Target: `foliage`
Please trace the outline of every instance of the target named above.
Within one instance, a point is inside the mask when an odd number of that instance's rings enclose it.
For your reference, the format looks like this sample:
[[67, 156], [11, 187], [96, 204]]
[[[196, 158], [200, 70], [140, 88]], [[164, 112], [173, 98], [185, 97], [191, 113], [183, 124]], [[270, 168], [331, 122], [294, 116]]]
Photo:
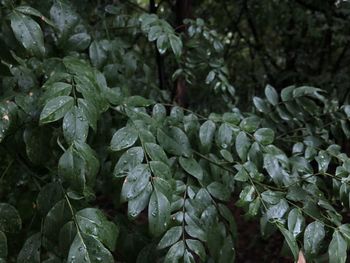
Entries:
[[[226, 32], [211, 30], [211, 20], [185, 19], [182, 31], [173, 26], [174, 21], [167, 3], [159, 6], [160, 16], [148, 13], [143, 2], [88, 3], [84, 1], [18, 1], [2, 0], [0, 12], [1, 29], [0, 152], [0, 262], [204, 262], [234, 262], [236, 242], [239, 238], [232, 206], [233, 202], [245, 212], [244, 218], [260, 221], [261, 233], [267, 240], [278, 230], [285, 239], [285, 252], [296, 260], [301, 249], [309, 262], [346, 262], [350, 239], [349, 211], [350, 205], [350, 160], [346, 152], [348, 148], [346, 142], [350, 137], [350, 107], [345, 99], [309, 85], [291, 85], [281, 89], [266, 84], [262, 96], [250, 97], [252, 108], [242, 105], [242, 111], [238, 108], [242, 93], [231, 84], [230, 70], [231, 63], [241, 64], [228, 53]], [[186, 87], [187, 105], [176, 104], [173, 85]], [[165, 84], [157, 76], [157, 70], [167, 76]], [[166, 59], [166, 72], [160, 66], [160, 59]], [[263, 4], [268, 10], [278, 4]], [[333, 14], [345, 16], [342, 9]], [[215, 10], [216, 4], [205, 0]], [[241, 65], [255, 64], [244, 60]], [[245, 50], [240, 50], [239, 54], [245, 56]], [[279, 9], [289, 6], [281, 3]]]

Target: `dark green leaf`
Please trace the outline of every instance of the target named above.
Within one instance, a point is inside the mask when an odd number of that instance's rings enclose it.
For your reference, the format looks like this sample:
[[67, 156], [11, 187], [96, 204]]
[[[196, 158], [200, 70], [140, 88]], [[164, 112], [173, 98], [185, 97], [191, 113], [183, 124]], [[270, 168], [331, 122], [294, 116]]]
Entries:
[[320, 248], [321, 241], [324, 239], [325, 235], [324, 225], [321, 223], [317, 221], [310, 223], [306, 228], [304, 232], [304, 248], [306, 253], [309, 254], [317, 254]]
[[202, 168], [199, 164], [194, 158], [190, 158], [180, 157], [179, 160], [179, 162], [181, 166], [185, 171], [199, 180], [202, 180], [203, 176], [203, 172]]
[[157, 236], [161, 235], [167, 228], [170, 220], [170, 204], [168, 200], [165, 195], [156, 188], [155, 188], [151, 196], [148, 209], [148, 213], [149, 229], [152, 235]]
[[111, 150], [115, 151], [119, 151], [123, 149], [127, 148], [131, 146], [135, 143], [138, 138], [138, 135], [137, 130], [131, 127], [125, 127], [119, 130], [113, 135], [111, 143]]
[[158, 249], [162, 249], [170, 246], [177, 242], [180, 238], [183, 232], [182, 230], [182, 226], [177, 226], [169, 229], [164, 236], [163, 236], [158, 245]]
[[345, 263], [347, 258], [347, 243], [339, 231], [334, 231], [333, 236], [328, 248], [329, 262], [332, 263]]
[[41, 262], [40, 258], [41, 238], [41, 234], [37, 233], [28, 238], [25, 242], [21, 250], [18, 255], [17, 259], [17, 263], [39, 263]]
[[185, 133], [180, 129], [176, 127], [171, 127], [166, 131], [168, 132], [164, 132], [162, 129], [158, 129], [157, 134], [157, 139], [159, 143], [168, 153], [180, 156], [183, 155], [187, 157], [190, 156], [191, 152], [191, 147], [188, 139]]
[[260, 128], [262, 129], [258, 129], [254, 134], [254, 138], [260, 143], [264, 145], [266, 145], [271, 144], [274, 140], [274, 134], [273, 130], [272, 130], [268, 128]]
[[15, 207], [9, 204], [5, 203], [0, 203], [0, 231], [12, 233], [17, 232], [21, 229], [22, 225], [22, 221], [18, 212]]
[[112, 222], [108, 221], [104, 214], [98, 209], [92, 208], [86, 208], [81, 210], [76, 213], [76, 219], [79, 225], [80, 230], [86, 234], [94, 237], [104, 244], [108, 248], [112, 251], [115, 249], [117, 237], [118, 237], [119, 231], [116, 225]]
[[39, 24], [29, 17], [18, 12], [14, 11], [11, 15], [10, 20], [11, 18], [11, 27], [17, 39], [23, 46], [26, 49], [31, 53], [39, 57], [43, 57], [45, 53], [45, 49], [43, 37], [43, 34], [39, 25]]
[[116, 177], [122, 177], [126, 176], [128, 172], [129, 172], [139, 164], [141, 164], [144, 158], [144, 153], [142, 147], [134, 147], [129, 149], [119, 158], [119, 159], [114, 169], [113, 175]]
[[112, 254], [102, 245], [103, 244], [92, 236], [81, 233], [82, 234], [77, 234], [70, 248], [67, 260], [68, 262], [81, 263], [102, 263], [100, 262], [109, 263], [113, 263], [114, 261]]
[[40, 118], [40, 123], [43, 124], [52, 122], [56, 121], [60, 119], [72, 108], [74, 104], [74, 100], [72, 97], [66, 96], [60, 96], [51, 100], [46, 104], [41, 113]]

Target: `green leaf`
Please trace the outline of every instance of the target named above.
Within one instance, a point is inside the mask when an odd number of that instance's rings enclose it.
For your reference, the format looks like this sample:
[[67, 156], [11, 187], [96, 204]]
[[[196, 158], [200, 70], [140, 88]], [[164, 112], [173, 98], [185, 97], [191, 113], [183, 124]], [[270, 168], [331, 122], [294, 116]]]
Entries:
[[199, 131], [199, 138], [202, 146], [209, 151], [211, 147], [215, 132], [216, 126], [214, 122], [210, 120], [208, 120], [202, 124]]
[[57, 28], [59, 32], [58, 36], [60, 41], [63, 42], [67, 40], [69, 35], [71, 34], [74, 28], [78, 23], [79, 19], [78, 15], [74, 12], [74, 9], [66, 2], [61, 0], [54, 2], [54, 3], [50, 10], [50, 15], [53, 22]]
[[59, 232], [62, 226], [71, 220], [72, 216], [71, 212], [66, 201], [67, 200], [62, 200], [58, 202], [57, 202], [48, 213], [45, 219], [43, 229], [43, 234], [48, 238], [53, 241], [57, 241], [59, 236]]
[[60, 229], [59, 236], [59, 246], [62, 252], [66, 255], [68, 254], [69, 250], [70, 247], [73, 242], [75, 237], [77, 233], [77, 228], [74, 222], [73, 221], [69, 221]]
[[151, 173], [148, 166], [144, 164], [139, 164], [128, 173], [128, 175], [125, 180], [122, 188], [121, 195], [122, 200], [129, 200], [134, 198], [137, 196], [144, 190], [148, 183], [151, 175]]
[[319, 150], [318, 156], [315, 157], [316, 162], [317, 160], [319, 172], [323, 173], [327, 172], [328, 168], [329, 165], [331, 160], [331, 156], [325, 151], [321, 150], [320, 152]]
[[182, 235], [183, 231], [182, 230], [182, 226], [176, 226], [171, 228], [170, 228], [162, 238], [159, 243], [158, 245], [158, 249], [163, 249], [172, 245], [178, 241]]
[[119, 129], [113, 136], [111, 142], [111, 150], [114, 151], [119, 151], [123, 149], [127, 148], [131, 146], [135, 143], [138, 138], [138, 134], [137, 130], [131, 127], [126, 127]]
[[171, 178], [172, 176], [170, 168], [168, 165], [162, 162], [158, 161], [150, 161], [149, 164], [152, 171], [154, 175], [154, 176], [162, 178], [167, 180]]
[[180, 129], [176, 127], [171, 127], [166, 131], [168, 132], [164, 132], [161, 128], [157, 130], [157, 139], [159, 143], [164, 149], [167, 152], [174, 155], [181, 156], [182, 155], [187, 157], [190, 156], [191, 152], [191, 147], [188, 139], [185, 133]]
[[98, 109], [97, 109], [93, 103], [87, 100], [79, 98], [78, 101], [78, 107], [82, 112], [89, 124], [96, 132], [97, 129], [97, 122], [99, 115]]
[[262, 129], [258, 129], [254, 134], [254, 138], [260, 143], [264, 145], [266, 145], [271, 144], [274, 140], [274, 134], [273, 130], [272, 130], [268, 128], [260, 128]]
[[185, 245], [183, 241], [179, 241], [173, 245], [168, 251], [165, 257], [164, 263], [178, 263], [180, 259], [181, 258], [183, 257], [185, 250]]
[[248, 152], [251, 145], [250, 146], [250, 142], [247, 136], [244, 132], [240, 131], [236, 138], [236, 140], [235, 145], [238, 156], [240, 157], [242, 161], [246, 161]]
[[265, 89], [265, 95], [270, 104], [273, 104], [271, 105], [276, 106], [278, 103], [278, 94], [276, 90], [271, 85], [267, 85]]
[[200, 241], [192, 239], [188, 239], [187, 238], [186, 243], [189, 249], [199, 256], [199, 258], [203, 261], [205, 261], [206, 254], [205, 249], [203, 245]]
[[328, 250], [329, 260], [330, 263], [345, 263], [347, 258], [347, 243], [339, 231], [335, 231], [333, 234], [331, 242], [330, 242]]
[[279, 224], [277, 224], [277, 225], [279, 229], [283, 235], [294, 257], [295, 262], [298, 259], [299, 249], [296, 241], [295, 238], [292, 233]]
[[181, 39], [175, 35], [171, 34], [169, 34], [169, 39], [172, 50], [176, 57], [180, 57], [181, 53], [182, 53], [182, 49], [183, 47]]
[[67, 260], [67, 262], [82, 263], [102, 263], [100, 262], [109, 263], [113, 263], [114, 261], [112, 254], [102, 245], [103, 244], [92, 236], [81, 233], [82, 234], [77, 234], [70, 248]]
[[253, 100], [254, 105], [257, 109], [258, 111], [262, 113], [266, 113], [270, 112], [270, 110], [269, 105], [265, 102], [266, 101], [258, 97], [254, 97]]
[[230, 192], [225, 185], [222, 184], [218, 182], [213, 182], [207, 186], [207, 188], [210, 194], [214, 197], [222, 201], [228, 201], [230, 197]]
[[73, 143], [73, 141], [86, 141], [88, 134], [89, 125], [86, 118], [81, 109], [76, 106], [74, 106], [71, 110], [66, 113], [63, 120], [63, 133], [66, 140], [69, 144]]
[[119, 159], [114, 169], [113, 175], [116, 177], [122, 177], [126, 176], [128, 172], [129, 172], [139, 164], [141, 164], [144, 158], [144, 153], [142, 147], [134, 147], [129, 149], [119, 158]]
[[22, 225], [22, 221], [18, 212], [15, 207], [9, 204], [5, 203], [0, 203], [0, 231], [11, 233], [13, 233], [17, 232], [21, 229]]
[[266, 211], [267, 217], [267, 219], [272, 219], [277, 220], [275, 219], [280, 219], [285, 215], [288, 210], [289, 207], [287, 202], [285, 199], [281, 199], [277, 204], [272, 206]]
[[89, 47], [91, 40], [91, 36], [88, 34], [84, 32], [81, 33], [78, 33], [71, 36], [70, 36], [65, 45], [67, 48], [67, 50], [78, 51], [83, 51]]
[[167, 229], [170, 219], [170, 203], [164, 194], [161, 192], [156, 188], [155, 188], [151, 196], [148, 209], [148, 213], [149, 229], [151, 234], [155, 236], [159, 236], [160, 235]]
[[108, 58], [107, 53], [101, 41], [97, 41], [95, 40], [90, 44], [89, 51], [89, 55], [93, 66], [97, 68], [100, 68], [104, 65]]
[[225, 149], [232, 145], [233, 134], [233, 130], [231, 126], [226, 123], [222, 123], [224, 124], [221, 124], [217, 132], [216, 142], [218, 146], [219, 146]]
[[39, 263], [41, 262], [40, 257], [41, 239], [41, 235], [40, 233], [36, 233], [27, 239], [18, 255], [17, 259], [17, 263]]
[[321, 242], [324, 239], [325, 235], [324, 225], [321, 223], [317, 221], [310, 223], [306, 228], [304, 232], [304, 247], [306, 254], [310, 255], [315, 255], [319, 251]]
[[7, 258], [8, 252], [7, 239], [6, 235], [2, 232], [0, 230], [0, 259], [3, 258]]
[[45, 90], [46, 90], [43, 96], [43, 100], [46, 102], [48, 102], [50, 100], [60, 96], [69, 96], [72, 90], [72, 86], [69, 84], [62, 82], [55, 82], [48, 85], [45, 84]]
[[240, 126], [241, 129], [246, 132], [251, 133], [258, 129], [259, 125], [260, 125], [261, 119], [256, 116], [251, 116], [246, 118], [241, 121]]
[[52, 122], [56, 121], [60, 119], [72, 108], [74, 104], [74, 100], [72, 97], [66, 96], [59, 96], [49, 101], [44, 107], [41, 113], [40, 118], [40, 123], [43, 124]]
[[288, 215], [288, 227], [289, 231], [293, 234], [294, 237], [297, 237], [303, 230], [305, 226], [305, 219], [299, 209], [295, 208], [291, 210]]
[[22, 13], [26, 15], [30, 15], [35, 16], [39, 18], [43, 21], [49, 25], [53, 27], [55, 27], [55, 25], [49, 19], [44, 16], [37, 10], [29, 6], [19, 6], [15, 8], [15, 10]]
[[151, 160], [156, 161], [162, 161], [162, 162], [167, 164], [168, 162], [168, 158], [162, 147], [154, 143], [145, 143], [145, 149]]
[[41, 57], [45, 56], [45, 49], [42, 31], [38, 23], [31, 18], [18, 12], [14, 11], [10, 16], [11, 22], [11, 27], [17, 39], [23, 46], [28, 51], [36, 56]]
[[193, 176], [199, 180], [202, 180], [203, 176], [203, 172], [202, 168], [199, 164], [194, 158], [190, 158], [180, 157], [179, 159], [179, 163], [184, 170], [189, 174]]
[[45, 216], [55, 204], [59, 201], [64, 197], [61, 185], [58, 183], [48, 183], [41, 189], [38, 195], [37, 200], [37, 207], [41, 214]]
[[86, 234], [94, 237], [104, 244], [108, 248], [112, 251], [115, 249], [117, 239], [119, 232], [117, 226], [113, 223], [107, 220], [106, 216], [102, 212], [101, 210], [93, 208], [86, 208], [81, 210], [76, 213], [76, 219], [79, 225], [80, 230]]
[[149, 202], [150, 197], [152, 192], [152, 186], [150, 182], [149, 182], [145, 188], [139, 195], [132, 199], [128, 201], [128, 215], [131, 219], [135, 218], [145, 209]]

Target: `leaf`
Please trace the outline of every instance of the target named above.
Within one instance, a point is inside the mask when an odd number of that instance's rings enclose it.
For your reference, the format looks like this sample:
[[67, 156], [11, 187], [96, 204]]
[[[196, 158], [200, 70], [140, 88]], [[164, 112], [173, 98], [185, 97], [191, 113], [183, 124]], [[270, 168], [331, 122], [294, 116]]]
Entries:
[[277, 204], [272, 206], [266, 211], [267, 217], [267, 219], [272, 219], [276, 220], [277, 219], [281, 219], [285, 214], [288, 210], [289, 207], [287, 202], [285, 199], [281, 199]]
[[111, 142], [111, 150], [114, 151], [119, 151], [123, 149], [127, 148], [131, 146], [135, 143], [138, 138], [138, 135], [137, 130], [131, 127], [126, 127], [119, 129], [113, 136]]
[[172, 245], [177, 242], [180, 238], [183, 232], [182, 230], [182, 226], [176, 226], [171, 228], [170, 228], [162, 238], [159, 243], [157, 247], [159, 249], [163, 249]]
[[216, 198], [222, 201], [228, 201], [230, 197], [230, 192], [225, 185], [222, 184], [218, 182], [211, 182], [207, 187], [208, 190], [211, 195]]
[[81, 109], [76, 106], [74, 106], [71, 110], [66, 113], [63, 120], [63, 133], [66, 140], [69, 144], [73, 143], [73, 141], [86, 141], [88, 134], [89, 125], [86, 118]]
[[186, 243], [189, 249], [199, 256], [199, 258], [203, 261], [205, 261], [206, 254], [205, 249], [203, 245], [200, 241], [192, 239], [188, 239], [187, 238]]
[[299, 209], [295, 208], [289, 212], [288, 219], [288, 227], [289, 231], [293, 234], [294, 237], [296, 237], [302, 232], [304, 227], [305, 227], [305, 219]]
[[99, 115], [98, 109], [95, 107], [93, 103], [87, 100], [79, 98], [78, 101], [78, 107], [81, 111], [85, 117], [91, 127], [96, 131], [97, 129], [97, 122]]
[[137, 196], [144, 190], [148, 183], [151, 176], [151, 173], [149, 169], [148, 165], [143, 164], [139, 164], [128, 173], [128, 175], [125, 180], [121, 191], [121, 196], [122, 200], [129, 200], [134, 198]]
[[107, 53], [104, 48], [100, 41], [98, 41], [94, 40], [90, 45], [89, 50], [89, 55], [93, 66], [97, 68], [101, 68], [104, 65], [108, 58], [107, 55]]
[[162, 178], [167, 180], [171, 178], [172, 176], [171, 171], [169, 166], [162, 162], [158, 161], [150, 161], [149, 164], [154, 175], [156, 177]]
[[79, 51], [83, 51], [89, 47], [91, 40], [91, 36], [88, 34], [84, 32], [81, 33], [78, 33], [71, 36], [70, 36], [65, 45], [66, 46], [68, 50]]
[[179, 262], [180, 258], [182, 258], [184, 254], [185, 250], [185, 245], [183, 241], [179, 241], [173, 245], [168, 251], [165, 257], [164, 263], [175, 263]]
[[306, 254], [310, 255], [311, 254], [315, 255], [319, 251], [321, 242], [324, 239], [325, 235], [324, 225], [321, 223], [317, 221], [310, 223], [306, 228], [304, 232], [304, 247]]
[[71, 220], [72, 216], [71, 212], [66, 201], [67, 200], [62, 200], [58, 202], [57, 202], [48, 213], [45, 219], [43, 229], [43, 234], [48, 238], [53, 241], [57, 241], [58, 240], [60, 228], [66, 223]]
[[18, 255], [17, 259], [17, 263], [40, 263], [40, 257], [41, 239], [41, 235], [40, 233], [36, 233], [27, 239], [24, 244]]
[[160, 235], [167, 229], [170, 219], [170, 204], [168, 200], [165, 195], [156, 188], [155, 188], [151, 196], [148, 209], [148, 213], [149, 229], [151, 234], [155, 236], [159, 236]]
[[209, 151], [211, 147], [215, 132], [216, 126], [214, 122], [210, 120], [208, 120], [202, 124], [199, 131], [199, 138], [202, 146]]
[[82, 234], [77, 234], [70, 248], [67, 260], [67, 262], [82, 263], [113, 263], [114, 261], [112, 254], [102, 245], [103, 244], [92, 236], [81, 233]]
[[6, 235], [2, 232], [0, 230], [0, 261], [1, 263], [1, 258], [7, 258], [8, 252], [7, 239]]
[[282, 226], [280, 224], [276, 224], [283, 235], [294, 257], [294, 260], [297, 260], [299, 252], [299, 249], [296, 241], [295, 238], [292, 233], [287, 230]]
[[37, 207], [41, 214], [45, 216], [55, 204], [59, 201], [64, 197], [63, 193], [62, 188], [59, 183], [48, 183], [41, 189], [37, 197]]
[[264, 145], [266, 145], [271, 144], [274, 140], [274, 134], [273, 130], [272, 130], [268, 128], [260, 128], [262, 129], [258, 129], [254, 134], [254, 138], [260, 143]]
[[182, 52], [183, 45], [181, 39], [175, 35], [171, 34], [169, 34], [169, 39], [172, 50], [176, 57], [180, 57], [180, 56]]
[[26, 15], [30, 15], [35, 16], [39, 18], [43, 21], [49, 25], [53, 27], [55, 27], [55, 25], [49, 19], [44, 16], [37, 10], [29, 6], [19, 6], [15, 8], [15, 10], [22, 13]]
[[41, 113], [40, 118], [40, 124], [44, 124], [56, 121], [60, 119], [72, 108], [74, 104], [74, 100], [72, 97], [66, 96], [59, 96], [49, 101], [44, 107]]
[[132, 219], [137, 217], [147, 206], [149, 202], [150, 197], [152, 192], [152, 186], [150, 182], [149, 182], [145, 188], [139, 195], [132, 199], [128, 201], [128, 216]]
[[331, 242], [330, 242], [328, 250], [329, 260], [330, 263], [345, 263], [347, 258], [347, 243], [339, 231], [335, 231], [333, 234]]
[[225, 123], [223, 123], [219, 128], [217, 132], [216, 142], [218, 146], [219, 146], [225, 149], [232, 145], [233, 133], [232, 127], [229, 125]]
[[17, 232], [21, 229], [22, 225], [22, 221], [18, 212], [15, 207], [9, 204], [5, 203], [0, 203], [0, 231], [4, 232], [13, 233]]
[[154, 143], [145, 143], [145, 149], [151, 160], [156, 161], [162, 161], [162, 162], [167, 164], [168, 162], [168, 158], [162, 147]]
[[193, 176], [199, 180], [202, 180], [203, 176], [203, 172], [202, 168], [199, 164], [194, 158], [190, 158], [180, 157], [179, 160], [179, 162], [182, 168], [189, 174]]
[[238, 156], [240, 157], [242, 161], [246, 161], [248, 152], [251, 145], [250, 146], [250, 142], [247, 136], [244, 132], [240, 131], [236, 138], [236, 140], [235, 145]]
[[168, 132], [164, 132], [161, 128], [157, 130], [157, 139], [159, 143], [168, 153], [180, 156], [182, 155], [187, 157], [190, 156], [191, 152], [191, 147], [188, 139], [185, 133], [180, 129], [176, 127], [171, 127], [166, 131]]
[[267, 85], [265, 89], [265, 95], [270, 104], [273, 104], [271, 105], [276, 106], [278, 103], [278, 94], [276, 90], [271, 85]]
[[67, 255], [69, 251], [71, 244], [72, 244], [77, 233], [77, 228], [74, 222], [73, 221], [69, 221], [60, 229], [59, 236], [59, 246], [63, 254]]
[[42, 31], [38, 23], [31, 18], [18, 12], [14, 11], [10, 16], [11, 22], [11, 27], [14, 33], [16, 38], [23, 46], [23, 47], [36, 56], [41, 57], [45, 56], [45, 49]]
[[319, 150], [318, 156], [315, 157], [316, 162], [317, 160], [319, 172], [323, 173], [327, 172], [328, 168], [329, 165], [331, 160], [331, 156], [325, 151], [321, 150], [320, 152]]
[[79, 19], [78, 15], [74, 12], [74, 10], [71, 5], [67, 4], [67, 2], [59, 0], [61, 1], [59, 1], [54, 2], [54, 3], [50, 10], [50, 15], [53, 22], [57, 28], [59, 32], [58, 36], [60, 41], [63, 42], [67, 40], [69, 35], [71, 34], [74, 28], [78, 23]]
[[79, 225], [80, 230], [86, 234], [94, 237], [101, 242], [108, 248], [112, 251], [115, 249], [117, 239], [119, 232], [119, 230], [116, 225], [112, 222], [108, 221], [106, 217], [101, 210], [93, 208], [85, 208], [85, 209], [78, 211], [75, 216], [77, 221]]
[[72, 86], [69, 84], [62, 82], [55, 82], [48, 85], [45, 84], [45, 90], [46, 90], [43, 96], [43, 100], [46, 102], [59, 96], [67, 96], [71, 93], [72, 89]]
[[268, 105], [265, 101], [265, 100], [262, 99], [258, 97], [254, 97], [253, 100], [254, 105], [257, 109], [258, 111], [262, 113], [266, 113], [270, 112], [270, 109]]
[[129, 172], [139, 164], [141, 164], [144, 158], [144, 153], [142, 147], [134, 147], [129, 149], [119, 158], [119, 159], [114, 169], [113, 175], [116, 177], [122, 177], [126, 176], [128, 172]]

